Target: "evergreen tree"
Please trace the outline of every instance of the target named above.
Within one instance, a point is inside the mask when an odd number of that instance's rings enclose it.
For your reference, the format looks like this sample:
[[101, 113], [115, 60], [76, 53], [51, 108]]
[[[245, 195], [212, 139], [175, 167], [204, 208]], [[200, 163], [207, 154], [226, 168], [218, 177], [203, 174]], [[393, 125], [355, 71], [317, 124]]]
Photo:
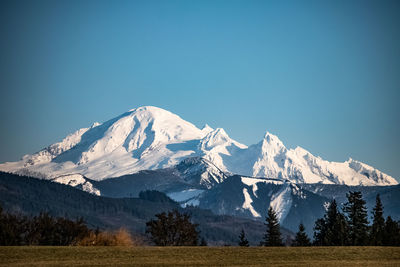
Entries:
[[187, 214], [182, 214], [175, 210], [174, 211], [166, 213], [165, 212], [154, 215], [158, 218], [155, 220], [151, 220], [146, 223], [146, 233], [149, 233], [153, 242], [159, 246], [196, 246], [198, 242], [198, 237], [199, 233], [196, 228], [198, 224], [192, 224], [190, 221], [190, 216]]
[[342, 246], [346, 244], [347, 236], [346, 231], [347, 233], [347, 225], [346, 220], [343, 214], [339, 212], [336, 201], [334, 199], [330, 205], [327, 212], [326, 223], [327, 228], [326, 235], [326, 245], [333, 246]]
[[385, 224], [384, 232], [383, 245], [388, 246], [400, 246], [400, 226], [398, 222], [392, 220], [391, 216], [388, 216], [386, 221]]
[[294, 241], [293, 246], [311, 246], [311, 242], [309, 238], [305, 232], [305, 228], [303, 224], [301, 223], [300, 223], [299, 228], [299, 230], [296, 234], [295, 240]]
[[385, 232], [385, 221], [383, 215], [383, 207], [379, 194], [376, 197], [376, 204], [373, 210], [373, 215], [372, 220], [373, 218], [373, 223], [371, 229], [370, 239], [371, 245], [378, 246], [383, 245], [383, 241]]
[[332, 200], [326, 213], [323, 218], [318, 219], [315, 224], [314, 231], [314, 244], [321, 246], [342, 246], [346, 244], [347, 236], [346, 238], [347, 226], [346, 220], [343, 214], [339, 212], [336, 201]]
[[314, 232], [314, 245], [318, 246], [322, 246], [326, 245], [326, 232], [327, 228], [326, 225], [325, 218], [320, 218], [315, 221]]
[[245, 235], [245, 233], [244, 229], [242, 229], [240, 234], [239, 237], [239, 246], [248, 247], [249, 247], [249, 243]]
[[261, 244], [265, 246], [283, 246], [280, 229], [279, 221], [275, 212], [272, 207], [269, 207], [265, 225], [267, 226], [266, 232], [262, 241]]
[[360, 191], [350, 192], [346, 194], [348, 201], [344, 206], [344, 212], [346, 212], [349, 229], [349, 245], [362, 246], [368, 244], [368, 217], [367, 213], [366, 202], [362, 199], [362, 195]]

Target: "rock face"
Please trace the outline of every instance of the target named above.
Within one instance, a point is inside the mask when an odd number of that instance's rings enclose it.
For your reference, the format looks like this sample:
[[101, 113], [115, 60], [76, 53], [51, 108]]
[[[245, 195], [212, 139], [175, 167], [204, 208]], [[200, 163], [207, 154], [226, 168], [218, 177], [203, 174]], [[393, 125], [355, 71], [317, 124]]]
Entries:
[[[32, 155], [25, 155], [21, 161], [0, 164], [0, 170], [41, 178], [52, 179], [64, 175], [79, 174], [92, 180], [99, 181], [103, 179], [135, 173], [142, 170], [153, 170], [173, 167], [180, 163], [177, 168], [181, 176], [188, 174], [189, 179], [197, 179], [201, 185], [208, 189], [224, 180], [224, 173], [248, 176], [285, 179], [295, 183], [313, 183], [359, 185], [394, 185], [399, 183], [393, 178], [372, 167], [352, 159], [345, 162], [329, 162], [313, 155], [303, 148], [287, 149], [278, 137], [268, 132], [260, 142], [249, 147], [232, 140], [222, 128], [214, 129], [206, 125], [202, 130], [171, 112], [159, 108], [147, 106], [134, 109], [101, 124], [97, 123], [88, 128], [81, 129], [69, 135], [60, 142], [52, 145]], [[185, 168], [185, 158], [197, 158], [197, 164], [189, 164], [193, 169]], [[197, 171], [200, 176], [192, 175]]]

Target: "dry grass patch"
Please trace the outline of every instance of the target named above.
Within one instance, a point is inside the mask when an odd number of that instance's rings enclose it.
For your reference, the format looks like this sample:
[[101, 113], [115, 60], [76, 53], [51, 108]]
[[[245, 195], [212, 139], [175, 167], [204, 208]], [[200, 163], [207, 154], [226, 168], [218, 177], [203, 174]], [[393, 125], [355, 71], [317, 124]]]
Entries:
[[276, 248], [258, 247], [243, 248], [239, 247], [119, 247], [115, 246], [109, 247], [0, 247], [0, 266], [31, 266], [35, 265], [52, 266], [97, 265], [101, 266], [114, 265], [126, 265], [149, 266], [159, 265], [168, 266], [295, 266], [400, 266], [400, 248], [396, 247], [289, 247], [274, 247]]

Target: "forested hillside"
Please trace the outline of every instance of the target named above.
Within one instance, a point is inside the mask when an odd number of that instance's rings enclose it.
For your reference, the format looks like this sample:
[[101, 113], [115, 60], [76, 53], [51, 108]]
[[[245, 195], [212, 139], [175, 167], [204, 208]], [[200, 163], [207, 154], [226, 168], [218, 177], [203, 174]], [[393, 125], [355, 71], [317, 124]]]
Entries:
[[[230, 216], [217, 216], [210, 211], [191, 207], [183, 209], [175, 202], [167, 198], [163, 198], [144, 196], [137, 198], [112, 198], [96, 196], [68, 186], [44, 180], [0, 172], [0, 204], [6, 211], [28, 215], [35, 215], [43, 211], [55, 216], [63, 216], [74, 219], [82, 216], [90, 228], [115, 229], [123, 227], [134, 233], [145, 234], [145, 223], [157, 213], [174, 209], [190, 213], [195, 223], [199, 224], [200, 235], [206, 239], [209, 244], [230, 244], [234, 246], [237, 242], [241, 228], [245, 228], [248, 239], [254, 245], [260, 241], [265, 230], [263, 222]], [[294, 235], [288, 231], [283, 229], [283, 236]]]

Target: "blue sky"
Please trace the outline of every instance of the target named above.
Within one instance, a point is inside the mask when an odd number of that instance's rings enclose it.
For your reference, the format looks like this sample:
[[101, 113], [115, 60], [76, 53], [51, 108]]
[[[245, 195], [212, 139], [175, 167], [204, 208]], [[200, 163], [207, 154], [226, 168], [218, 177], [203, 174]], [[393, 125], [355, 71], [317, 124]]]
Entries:
[[394, 1], [175, 1], [0, 1], [0, 67], [1, 109], [0, 162], [16, 160], [25, 154], [34, 152], [61, 139], [76, 129], [89, 126], [95, 121], [105, 121], [135, 107], [149, 105], [165, 108], [200, 127], [206, 123], [214, 127], [223, 127], [231, 137], [248, 145], [259, 141], [267, 130], [277, 135], [289, 147], [302, 146], [314, 154], [331, 161], [344, 161], [351, 157], [371, 165], [395, 177], [400, 178], [400, 39], [400, 1]]

